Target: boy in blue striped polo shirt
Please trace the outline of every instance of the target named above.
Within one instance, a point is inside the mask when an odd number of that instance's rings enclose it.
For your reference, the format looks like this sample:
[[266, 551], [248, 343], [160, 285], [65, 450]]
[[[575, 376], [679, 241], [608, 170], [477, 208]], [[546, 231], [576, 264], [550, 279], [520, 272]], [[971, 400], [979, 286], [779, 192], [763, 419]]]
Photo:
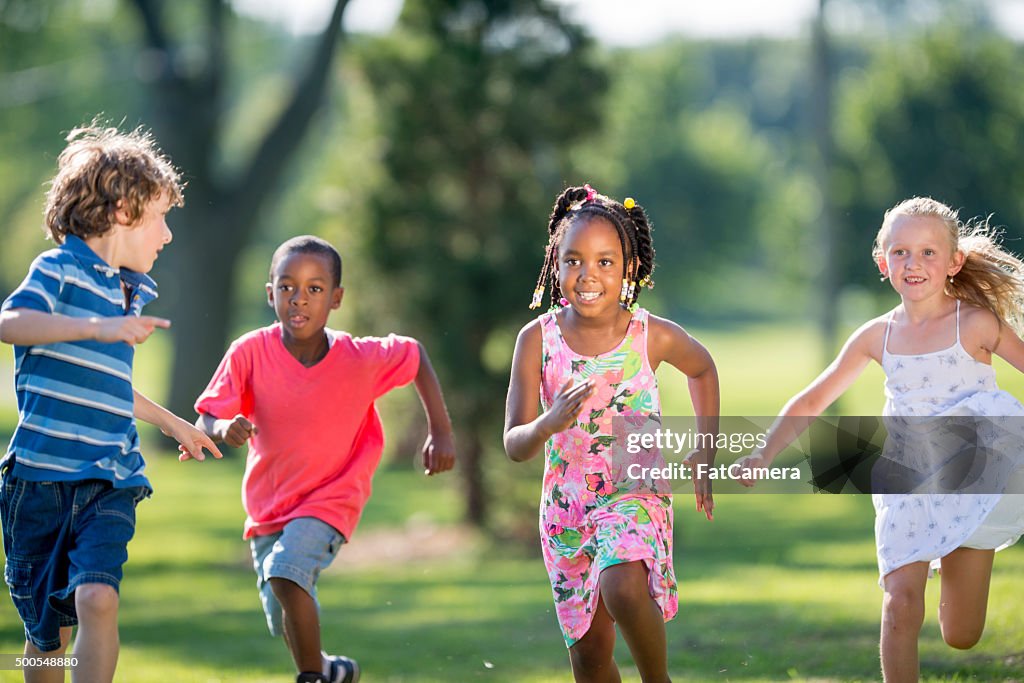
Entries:
[[[172, 235], [165, 221], [166, 212], [183, 202], [180, 175], [141, 128], [128, 133], [94, 124], [71, 131], [47, 196], [45, 223], [49, 235], [59, 246], [37, 256], [23, 282], [0, 306], [0, 341], [14, 345], [18, 424], [1, 465], [0, 514], [6, 558], [5, 579], [26, 631], [25, 656], [58, 658], [66, 650], [73, 626], [77, 624], [75, 680], [112, 681], [118, 654], [118, 589], [130, 539], [134, 533], [136, 504], [152, 492], [144, 470], [135, 417], [155, 425], [183, 446], [182, 458], [203, 459], [203, 448], [220, 458], [220, 452], [203, 432], [132, 389], [133, 345], [144, 342], [157, 327], [168, 328], [168, 320], [141, 315], [142, 307], [157, 296], [155, 282], [146, 275]], [[63, 681], [63, 666], [24, 671], [27, 681]]]

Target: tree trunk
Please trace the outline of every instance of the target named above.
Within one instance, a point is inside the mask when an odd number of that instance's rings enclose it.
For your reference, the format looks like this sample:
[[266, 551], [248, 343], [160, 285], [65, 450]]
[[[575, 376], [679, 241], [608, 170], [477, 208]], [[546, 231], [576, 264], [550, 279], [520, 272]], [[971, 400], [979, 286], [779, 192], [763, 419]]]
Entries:
[[466, 521], [476, 527], [483, 527], [487, 520], [489, 503], [485, 490], [482, 464], [484, 452], [481, 436], [479, 432], [481, 423], [474, 418], [459, 432], [459, 439], [456, 444], [459, 460], [459, 465], [464, 483], [466, 508], [465, 513]]
[[208, 382], [225, 350], [232, 313], [230, 306], [238, 253], [238, 244], [230, 244], [219, 213], [212, 207], [195, 206], [182, 211], [175, 221], [174, 240], [166, 253], [172, 254], [167, 274], [160, 283], [161, 302], [166, 300], [174, 344], [173, 365], [168, 406], [173, 412], [190, 420], [194, 414], [193, 404]]
[[221, 358], [228, 341], [237, 258], [255, 232], [257, 222], [324, 99], [331, 65], [341, 36], [341, 18], [349, 0], [336, 0], [331, 20], [317, 40], [288, 102], [254, 150], [246, 167], [233, 178], [218, 177], [214, 162], [222, 141], [223, 82], [229, 61], [225, 48], [225, 16], [229, 11], [224, 0], [205, 0], [206, 18], [203, 61], [185, 68], [180, 49], [166, 28], [163, 5], [153, 0], [133, 0], [145, 34], [146, 49], [142, 55], [150, 81], [152, 127], [158, 141], [187, 180], [186, 207], [170, 217], [175, 241], [161, 265], [167, 274], [162, 276], [161, 307], [166, 306], [173, 325], [175, 345], [168, 407], [179, 416], [194, 416], [192, 405]]
[[818, 11], [812, 30], [812, 115], [813, 137], [817, 151], [814, 174], [821, 202], [821, 209], [818, 221], [819, 250], [818, 257], [821, 268], [817, 275], [819, 297], [819, 327], [822, 338], [825, 364], [830, 363], [835, 353], [840, 287], [838, 282], [837, 229], [831, 185], [831, 174], [833, 162], [832, 117], [832, 74], [828, 33], [825, 16], [827, 0], [819, 0]]

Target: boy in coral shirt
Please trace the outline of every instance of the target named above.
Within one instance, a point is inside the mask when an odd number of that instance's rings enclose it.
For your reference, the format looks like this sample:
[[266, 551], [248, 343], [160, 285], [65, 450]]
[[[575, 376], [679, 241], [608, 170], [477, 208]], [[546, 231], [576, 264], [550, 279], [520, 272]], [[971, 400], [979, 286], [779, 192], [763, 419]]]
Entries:
[[373, 401], [392, 389], [414, 381], [428, 420], [429, 434], [422, 452], [427, 475], [452, 469], [454, 462], [452, 431], [439, 383], [423, 347], [414, 339], [393, 335], [383, 338], [357, 338], [325, 327], [330, 311], [339, 308], [342, 297], [340, 256], [333, 246], [317, 237], [301, 236], [284, 242], [273, 255], [267, 294], [280, 322], [251, 332], [234, 341], [195, 407], [200, 416], [197, 425], [211, 437], [237, 447], [248, 441], [249, 447], [242, 497], [247, 514], [244, 537], [250, 539], [261, 596], [271, 635], [283, 635], [295, 662], [300, 683], [320, 681], [354, 683], [360, 676], [355, 660], [322, 653], [315, 587], [319, 572], [330, 564], [341, 545], [350, 538], [371, 491], [371, 480], [384, 448], [383, 429]]

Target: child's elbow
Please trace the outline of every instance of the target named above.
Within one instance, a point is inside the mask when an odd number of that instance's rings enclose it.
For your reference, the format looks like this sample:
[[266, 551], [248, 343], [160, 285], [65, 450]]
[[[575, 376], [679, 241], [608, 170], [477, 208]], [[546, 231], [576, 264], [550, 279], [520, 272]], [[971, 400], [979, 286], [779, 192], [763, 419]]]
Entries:
[[504, 450], [508, 458], [513, 462], [523, 462], [529, 459], [529, 453], [525, 453], [518, 441], [514, 436], [507, 431], [504, 436], [503, 441]]
[[517, 457], [512, 441], [509, 436], [507, 432], [506, 432], [503, 438], [503, 446], [505, 453], [509, 460], [514, 462], [518, 462], [520, 460]]
[[11, 326], [11, 316], [9, 311], [6, 311], [0, 314], [0, 342], [8, 344], [12, 344], [13, 342]]
[[717, 386], [719, 382], [718, 374], [716, 365], [709, 355], [708, 355], [704, 364], [693, 373], [689, 375], [688, 379], [692, 383]]
[[708, 357], [707, 363], [700, 376], [708, 381], [718, 382], [719, 374], [716, 365], [709, 355]]

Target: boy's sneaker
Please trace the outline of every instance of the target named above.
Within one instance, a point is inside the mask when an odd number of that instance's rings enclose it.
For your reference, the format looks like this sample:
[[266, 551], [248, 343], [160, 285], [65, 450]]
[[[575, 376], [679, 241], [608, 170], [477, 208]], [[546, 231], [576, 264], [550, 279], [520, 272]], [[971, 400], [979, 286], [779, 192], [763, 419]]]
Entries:
[[330, 655], [323, 653], [325, 665], [325, 673], [328, 683], [358, 683], [360, 676], [360, 671], [358, 663], [355, 660], [348, 657], [337, 655]]

